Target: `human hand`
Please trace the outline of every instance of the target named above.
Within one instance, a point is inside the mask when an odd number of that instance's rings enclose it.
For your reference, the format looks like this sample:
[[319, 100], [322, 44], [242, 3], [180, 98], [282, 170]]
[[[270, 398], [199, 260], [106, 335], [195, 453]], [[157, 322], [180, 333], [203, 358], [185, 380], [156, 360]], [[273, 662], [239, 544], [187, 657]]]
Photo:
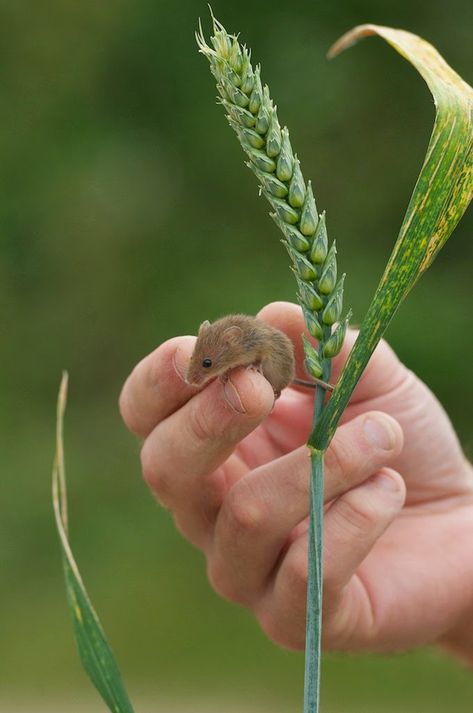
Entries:
[[[386, 343], [380, 343], [354, 393], [326, 455], [325, 482], [323, 642], [325, 648], [389, 651], [441, 640], [454, 647], [469, 609], [473, 609], [473, 477], [447, 416], [429, 389], [399, 361]], [[258, 371], [235, 368], [225, 385], [215, 380], [199, 393], [183, 379], [196, 337], [179, 337], [169, 340], [138, 364], [124, 385], [119, 405], [127, 427], [145, 439], [141, 454], [144, 477], [157, 499], [172, 511], [179, 531], [206, 554], [210, 582], [220, 594], [251, 609], [266, 633], [280, 645], [298, 649], [304, 646], [307, 573], [307, 532], [309, 461], [305, 443], [311, 427], [313, 392], [288, 387], [273, 407], [273, 388]], [[300, 335], [304, 330], [300, 308], [288, 303], [272, 303], [257, 315], [286, 333], [294, 342], [299, 376], [304, 376]], [[357, 334], [350, 330], [341, 354], [335, 359], [332, 381], [336, 380]]]

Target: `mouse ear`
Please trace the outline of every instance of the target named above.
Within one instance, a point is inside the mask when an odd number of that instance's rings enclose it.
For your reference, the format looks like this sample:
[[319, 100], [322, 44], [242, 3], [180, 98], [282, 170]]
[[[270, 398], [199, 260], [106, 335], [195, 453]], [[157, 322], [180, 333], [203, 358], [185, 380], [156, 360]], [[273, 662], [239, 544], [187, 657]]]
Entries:
[[209, 320], [204, 320], [206, 321], [202, 322], [199, 328], [198, 333], [200, 334], [207, 329], [210, 325], [210, 324]]
[[234, 325], [225, 329], [222, 335], [222, 339], [227, 345], [231, 346], [239, 344], [241, 342], [243, 331], [239, 326]]

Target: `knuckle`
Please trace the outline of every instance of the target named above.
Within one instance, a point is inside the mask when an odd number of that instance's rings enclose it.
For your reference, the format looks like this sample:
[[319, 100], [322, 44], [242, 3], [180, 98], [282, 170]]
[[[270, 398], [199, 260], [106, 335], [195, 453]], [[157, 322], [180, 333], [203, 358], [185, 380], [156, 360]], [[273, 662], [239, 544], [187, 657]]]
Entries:
[[228, 539], [232, 542], [238, 542], [237, 538], [247, 533], [256, 534], [264, 525], [266, 515], [265, 508], [261, 502], [244, 482], [240, 480], [230, 491], [227, 496], [223, 506], [223, 522]]
[[336, 481], [337, 485], [342, 487], [348, 484], [351, 471], [353, 470], [354, 456], [353, 450], [346, 441], [339, 436], [333, 440], [331, 445], [326, 452], [326, 462], [327, 470], [331, 478]]
[[202, 478], [201, 495], [201, 500], [202, 514], [208, 523], [213, 525], [224, 502], [227, 489], [227, 480], [225, 467], [220, 467], [208, 474]]
[[259, 624], [267, 637], [276, 644], [292, 651], [299, 651], [304, 648], [305, 642], [305, 597], [301, 600], [300, 598], [293, 602], [291, 596], [291, 601], [287, 600], [278, 602], [278, 606], [274, 606], [274, 602], [263, 601], [259, 603], [256, 614]]
[[307, 590], [308, 578], [308, 573], [307, 552], [298, 552], [287, 560], [285, 570], [286, 586], [289, 591], [294, 593], [295, 597], [305, 596]]
[[357, 497], [358, 493], [350, 493], [339, 499], [337, 504], [338, 516], [338, 524], [346, 533], [349, 538], [368, 532], [376, 525], [377, 520], [376, 511], [371, 507], [367, 501], [362, 501], [361, 498]]
[[265, 607], [261, 607], [257, 614], [257, 618], [261, 628], [268, 638], [277, 645], [285, 649], [293, 651], [298, 651], [304, 649], [305, 643], [305, 630], [304, 625], [296, 625], [291, 616], [289, 626], [285, 621], [285, 616], [278, 613], [271, 608]]
[[214, 556], [208, 559], [207, 568], [207, 577], [213, 589], [223, 598], [234, 603], [245, 603], [244, 598], [232, 581], [232, 579], [229, 575], [227, 564], [218, 557]]
[[153, 450], [146, 441], [142, 448], [140, 455], [140, 459], [143, 478], [148, 486], [162, 503], [166, 502], [169, 489], [169, 484], [168, 479], [164, 471], [160, 470], [156, 467], [157, 459]]

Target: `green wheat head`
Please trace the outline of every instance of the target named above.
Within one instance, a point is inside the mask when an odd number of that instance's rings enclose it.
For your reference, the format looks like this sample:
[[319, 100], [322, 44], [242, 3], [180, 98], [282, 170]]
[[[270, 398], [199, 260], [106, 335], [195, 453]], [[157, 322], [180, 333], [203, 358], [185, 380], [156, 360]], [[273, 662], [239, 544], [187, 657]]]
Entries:
[[212, 16], [213, 26], [212, 47], [207, 44], [200, 24], [196, 37], [200, 52], [209, 60], [211, 72], [216, 79], [220, 102], [227, 111], [227, 118], [249, 160], [246, 165], [254, 172], [261, 184], [261, 191], [273, 209], [270, 214], [284, 235], [282, 241], [291, 257], [298, 286], [298, 299], [303, 311], [309, 333], [319, 341], [318, 353], [304, 337], [305, 362], [307, 371], [316, 378], [329, 378], [330, 360], [341, 350], [349, 319], [350, 313], [332, 330], [334, 324], [340, 320], [343, 307], [344, 274], [337, 280], [336, 241], [329, 246], [326, 224], [325, 212], [318, 215], [310, 179], [306, 184], [297, 155], [293, 151], [287, 127], [281, 128], [276, 107], [271, 98], [268, 86], [262, 84], [260, 64], [253, 69], [250, 50], [238, 42], [237, 36], [229, 34], [218, 20]]

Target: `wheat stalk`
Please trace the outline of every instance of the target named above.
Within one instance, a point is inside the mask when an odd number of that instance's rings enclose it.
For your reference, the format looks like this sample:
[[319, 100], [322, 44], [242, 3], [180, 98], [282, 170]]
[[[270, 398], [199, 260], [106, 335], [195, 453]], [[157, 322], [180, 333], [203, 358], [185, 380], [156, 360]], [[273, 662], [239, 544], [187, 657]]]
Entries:
[[[283, 234], [283, 242], [292, 260], [292, 267], [298, 286], [297, 296], [302, 309], [309, 334], [318, 341], [318, 349], [303, 335], [303, 341], [306, 369], [309, 374], [326, 382], [330, 379], [332, 358], [341, 350], [349, 320], [350, 313], [340, 322], [343, 306], [344, 274], [337, 281], [337, 265], [335, 240], [329, 248], [325, 214], [318, 214], [310, 180], [305, 182], [298, 156], [293, 152], [288, 128], [280, 126], [276, 107], [271, 98], [268, 86], [261, 83], [261, 66], [252, 67], [250, 52], [234, 35], [229, 35], [223, 26], [212, 14], [213, 34], [210, 47], [205, 40], [200, 22], [196, 38], [200, 52], [209, 60], [211, 72], [216, 79], [220, 102], [227, 111], [227, 118], [249, 160], [246, 164], [260, 180], [260, 191], [267, 199], [273, 210], [270, 214]], [[319, 708], [322, 587], [324, 453], [310, 444], [311, 464], [306, 643], [305, 696], [304, 710], [308, 713], [316, 713]], [[314, 428], [324, 408], [325, 388], [318, 387], [314, 403]]]

